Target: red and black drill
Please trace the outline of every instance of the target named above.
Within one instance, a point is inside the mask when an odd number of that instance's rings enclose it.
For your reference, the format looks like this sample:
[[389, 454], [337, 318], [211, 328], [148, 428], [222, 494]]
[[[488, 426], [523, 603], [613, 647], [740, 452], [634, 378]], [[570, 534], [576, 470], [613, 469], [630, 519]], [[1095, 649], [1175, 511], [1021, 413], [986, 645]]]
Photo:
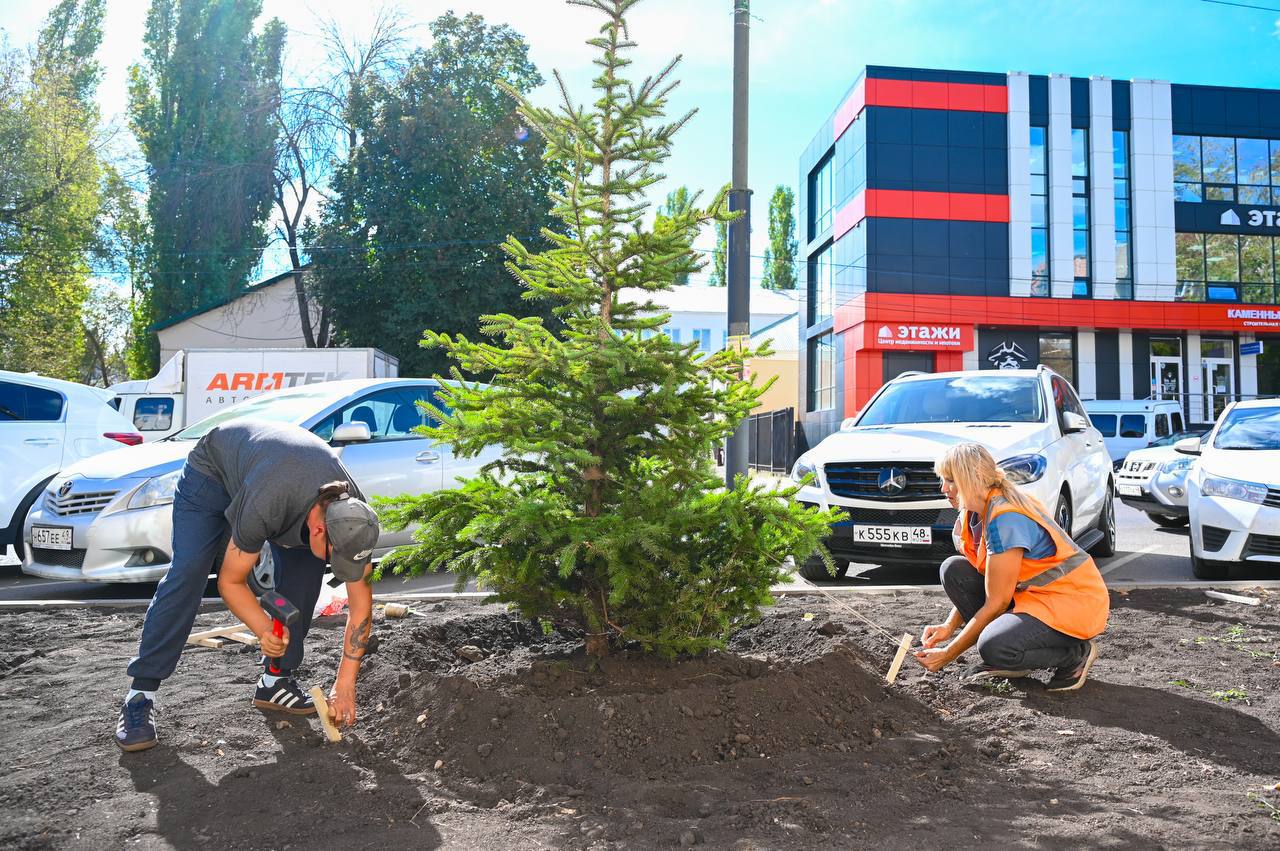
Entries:
[[[283, 637], [284, 627], [293, 624], [299, 617], [299, 610], [278, 592], [268, 591], [259, 597], [259, 602], [262, 607], [273, 619], [273, 634], [277, 637]], [[268, 657], [269, 669], [269, 675], [278, 676], [283, 672], [277, 663], [278, 659]]]

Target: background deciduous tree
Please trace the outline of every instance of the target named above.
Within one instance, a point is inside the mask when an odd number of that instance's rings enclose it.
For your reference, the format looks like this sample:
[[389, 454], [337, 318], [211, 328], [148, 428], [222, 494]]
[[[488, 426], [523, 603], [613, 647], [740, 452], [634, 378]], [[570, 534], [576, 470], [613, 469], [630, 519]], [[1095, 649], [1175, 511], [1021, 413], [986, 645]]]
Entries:
[[522, 37], [507, 26], [488, 26], [479, 15], [446, 15], [431, 23], [432, 46], [412, 53], [398, 74], [354, 76], [346, 116], [354, 145], [332, 180], [333, 198], [324, 210], [318, 228], [308, 234], [320, 300], [333, 318], [337, 341], [352, 346], [380, 346], [400, 358], [401, 374], [418, 375], [444, 371], [448, 360], [439, 352], [423, 350], [417, 346], [424, 326], [450, 333], [476, 333], [481, 313], [517, 310], [521, 291], [504, 267], [499, 243], [508, 232], [540, 242], [539, 230], [552, 224], [547, 196], [557, 169], [542, 159], [543, 143], [528, 134], [500, 83], [527, 93], [542, 83]]
[[788, 186], [780, 184], [776, 187], [769, 204], [768, 232], [768, 244], [765, 255], [762, 288], [775, 290], [793, 290], [797, 287], [796, 258], [798, 246], [795, 234], [794, 194]]
[[144, 63], [130, 67], [130, 111], [132, 126], [148, 163], [150, 232], [148, 268], [150, 320], [159, 322], [242, 290], [258, 262], [265, 240], [264, 225], [272, 204], [277, 131], [275, 112], [280, 98], [281, 56], [285, 34], [284, 24], [274, 18], [255, 33], [262, 0], [151, 0], [143, 46]]
[[89, 291], [88, 282], [102, 203], [104, 170], [101, 158], [104, 136], [93, 100], [100, 71], [94, 58], [101, 36], [102, 0], [62, 0], [49, 15], [31, 57], [10, 50], [0, 57], [0, 367], [72, 379], [78, 378], [86, 343], [79, 315]]

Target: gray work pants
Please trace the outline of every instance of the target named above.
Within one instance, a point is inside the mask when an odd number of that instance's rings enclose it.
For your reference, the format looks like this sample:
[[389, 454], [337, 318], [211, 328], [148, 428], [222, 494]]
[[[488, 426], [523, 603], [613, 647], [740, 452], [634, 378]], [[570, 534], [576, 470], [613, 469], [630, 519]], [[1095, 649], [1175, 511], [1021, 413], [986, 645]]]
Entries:
[[[1087, 642], [1055, 630], [1030, 614], [1006, 612], [995, 619], [983, 630], [976, 645], [983, 662], [988, 666], [1009, 670], [1023, 670], [1071, 668], [1079, 664], [1087, 654]], [[940, 570], [941, 583], [946, 594], [966, 622], [974, 617], [986, 601], [985, 577], [963, 556], [957, 554], [944, 561]]]

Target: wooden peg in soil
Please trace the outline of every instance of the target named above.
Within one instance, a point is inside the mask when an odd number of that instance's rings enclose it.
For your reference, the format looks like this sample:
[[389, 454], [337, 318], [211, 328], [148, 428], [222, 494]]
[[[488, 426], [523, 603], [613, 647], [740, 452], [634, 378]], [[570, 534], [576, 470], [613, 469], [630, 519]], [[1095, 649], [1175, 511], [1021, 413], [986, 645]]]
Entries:
[[329, 742], [337, 742], [341, 740], [341, 733], [331, 720], [328, 704], [321, 687], [312, 687], [310, 691], [326, 736]]
[[889, 685], [894, 683], [907, 652], [910, 648], [913, 641], [912, 635], [908, 633], [904, 633], [892, 663], [886, 676], [886, 681]]

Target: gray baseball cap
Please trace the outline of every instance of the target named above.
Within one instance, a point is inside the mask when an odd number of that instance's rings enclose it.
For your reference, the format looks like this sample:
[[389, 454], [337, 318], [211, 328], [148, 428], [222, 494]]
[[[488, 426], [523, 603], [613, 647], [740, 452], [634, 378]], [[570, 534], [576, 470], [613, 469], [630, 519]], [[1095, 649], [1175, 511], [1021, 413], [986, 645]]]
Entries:
[[325, 514], [325, 521], [331, 552], [331, 567], [335, 578], [349, 582], [361, 579], [379, 538], [380, 527], [377, 515], [368, 504], [344, 493], [328, 505]]

